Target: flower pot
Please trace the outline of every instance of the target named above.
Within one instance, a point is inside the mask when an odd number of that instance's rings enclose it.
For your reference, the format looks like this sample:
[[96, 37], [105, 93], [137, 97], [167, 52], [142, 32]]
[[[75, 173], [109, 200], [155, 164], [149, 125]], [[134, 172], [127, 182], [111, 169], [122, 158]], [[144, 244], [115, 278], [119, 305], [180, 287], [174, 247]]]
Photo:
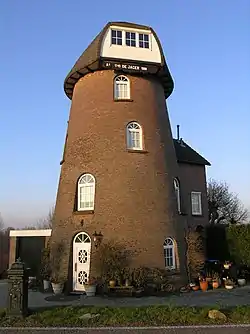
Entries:
[[116, 285], [116, 281], [114, 280], [110, 280], [109, 284], [111, 288], [114, 288]]
[[217, 289], [219, 286], [219, 282], [217, 281], [213, 281], [212, 284], [213, 289]]
[[201, 290], [205, 292], [206, 290], [207, 292], [208, 286], [208, 282], [206, 281], [200, 281], [200, 286]]
[[128, 287], [130, 286], [130, 281], [131, 280], [127, 279], [125, 281], [125, 286]]
[[92, 297], [95, 296], [96, 292], [96, 285], [93, 285], [88, 284], [84, 285], [84, 286], [86, 294], [88, 297]]
[[196, 286], [192, 286], [192, 290], [194, 291], [198, 291], [200, 288], [201, 287], [194, 285]]
[[229, 285], [225, 284], [225, 288], [229, 290], [233, 289], [235, 287], [233, 285]]
[[63, 290], [63, 286], [65, 286], [61, 283], [52, 283], [52, 285], [53, 291], [55, 295], [61, 294]]
[[48, 280], [43, 280], [43, 287], [45, 291], [48, 290], [49, 290], [50, 286], [50, 281]]
[[241, 280], [240, 277], [237, 281], [239, 286], [243, 286], [246, 285], [246, 279], [242, 278]]

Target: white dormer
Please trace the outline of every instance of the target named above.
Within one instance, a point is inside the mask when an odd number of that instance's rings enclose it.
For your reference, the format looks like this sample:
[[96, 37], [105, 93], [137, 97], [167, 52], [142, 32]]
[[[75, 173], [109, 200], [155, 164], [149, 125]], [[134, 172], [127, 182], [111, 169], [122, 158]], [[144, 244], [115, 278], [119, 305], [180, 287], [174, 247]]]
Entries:
[[103, 38], [101, 48], [100, 56], [102, 57], [122, 59], [141, 61], [156, 63], [161, 63], [161, 53], [157, 42], [154, 35], [152, 34], [151, 30], [138, 29], [127, 27], [117, 26], [113, 25], [108, 28]]

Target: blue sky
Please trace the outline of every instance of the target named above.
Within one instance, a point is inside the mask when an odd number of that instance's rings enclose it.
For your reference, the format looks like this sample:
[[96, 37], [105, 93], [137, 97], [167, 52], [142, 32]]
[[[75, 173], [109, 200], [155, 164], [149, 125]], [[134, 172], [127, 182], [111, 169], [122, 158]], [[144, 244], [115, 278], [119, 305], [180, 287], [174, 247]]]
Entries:
[[249, 36], [250, 28], [250, 2], [246, 0], [235, 1], [229, 0], [154, 1], [154, 7], [151, 2], [126, 0], [125, 2], [95, 0], [95, 6], [90, 2], [79, 0], [69, 0], [38, 1], [30, 0], [16, 1], [2, 0], [0, 6], [0, 71], [1, 75], [0, 88], [0, 110], [1, 120], [0, 143], [1, 164], [0, 193], [0, 212], [6, 224], [16, 227], [31, 224], [46, 214], [55, 201], [66, 128], [70, 105], [70, 101], [63, 93], [63, 80], [79, 56], [108, 21], [128, 21], [152, 26], [160, 38], [170, 70], [175, 82], [175, 90], [167, 102], [174, 136], [176, 132], [176, 125], [181, 124], [180, 132], [183, 139], [207, 158], [213, 165], [207, 169], [208, 177], [228, 182], [232, 191], [236, 192], [246, 205], [250, 207], [249, 189], [250, 185], [250, 147], [249, 143], [250, 123], [250, 44]]

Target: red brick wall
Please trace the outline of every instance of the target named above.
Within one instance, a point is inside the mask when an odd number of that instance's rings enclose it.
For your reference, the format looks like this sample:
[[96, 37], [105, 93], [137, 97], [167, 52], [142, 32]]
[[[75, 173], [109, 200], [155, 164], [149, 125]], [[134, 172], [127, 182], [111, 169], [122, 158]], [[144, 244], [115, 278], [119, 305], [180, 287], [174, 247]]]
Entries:
[[[131, 96], [132, 102], [113, 102], [113, 71], [100, 71], [84, 76], [75, 86], [68, 126], [68, 135], [65, 152], [64, 161], [62, 165], [55, 211], [55, 220], [52, 233], [52, 242], [59, 240], [64, 240], [68, 248], [63, 260], [65, 273], [72, 270], [70, 247], [72, 239], [76, 232], [85, 231], [91, 236], [95, 230], [104, 234], [104, 241], [113, 238], [117, 240], [124, 240], [128, 246], [136, 249], [138, 253], [134, 261], [134, 265], [140, 265], [164, 267], [163, 244], [166, 237], [171, 236], [177, 240], [182, 275], [184, 271], [184, 231], [186, 220], [177, 214], [175, 196], [173, 186], [173, 178], [179, 175], [168, 115], [166, 109], [164, 94], [161, 84], [151, 78], [129, 76], [131, 83]], [[95, 210], [93, 214], [75, 213], [74, 208], [76, 197], [77, 181], [80, 175], [87, 172], [93, 174], [96, 179], [96, 187]], [[136, 121], [140, 123], [143, 129], [145, 147], [146, 153], [131, 153], [126, 150], [126, 124], [131, 121]], [[80, 223], [83, 218], [84, 223], [82, 228]]]

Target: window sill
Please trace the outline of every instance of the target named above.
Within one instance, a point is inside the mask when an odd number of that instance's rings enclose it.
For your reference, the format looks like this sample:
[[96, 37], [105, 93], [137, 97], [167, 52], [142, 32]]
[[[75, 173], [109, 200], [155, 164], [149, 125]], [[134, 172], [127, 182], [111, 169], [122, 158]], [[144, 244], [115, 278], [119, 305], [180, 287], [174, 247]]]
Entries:
[[76, 215], [82, 215], [93, 214], [94, 212], [94, 210], [84, 210], [80, 211], [73, 211], [73, 214]]
[[114, 102], [133, 102], [133, 99], [114, 99]]
[[140, 153], [145, 154], [149, 152], [145, 150], [131, 149], [127, 149], [127, 152], [132, 153]]

